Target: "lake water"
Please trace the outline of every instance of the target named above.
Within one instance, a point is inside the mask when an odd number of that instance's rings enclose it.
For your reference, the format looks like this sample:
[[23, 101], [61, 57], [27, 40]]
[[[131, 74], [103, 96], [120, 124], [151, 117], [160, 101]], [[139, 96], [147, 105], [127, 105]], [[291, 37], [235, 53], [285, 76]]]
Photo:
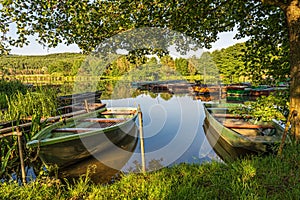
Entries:
[[[103, 100], [102, 102], [107, 104], [108, 107], [131, 106], [136, 107], [140, 105], [143, 116], [143, 125], [145, 156], [147, 172], [159, 169], [163, 167], [185, 162], [186, 163], [200, 163], [210, 161], [213, 159], [220, 160], [207, 140], [202, 126], [205, 116], [203, 108], [203, 102], [200, 100], [195, 100], [195, 98], [189, 94], [171, 95], [161, 93], [154, 95], [144, 93], [132, 98], [125, 98], [109, 100]], [[133, 155], [128, 162], [123, 168], [123, 172], [133, 171], [141, 165], [141, 159], [140, 144], [138, 144]]]

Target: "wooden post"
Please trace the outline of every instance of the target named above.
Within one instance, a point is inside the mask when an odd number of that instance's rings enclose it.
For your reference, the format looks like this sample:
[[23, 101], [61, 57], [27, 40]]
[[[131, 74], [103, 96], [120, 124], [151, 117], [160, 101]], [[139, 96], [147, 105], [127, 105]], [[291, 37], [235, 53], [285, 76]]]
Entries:
[[90, 112], [88, 103], [86, 99], [84, 101], [86, 112]]
[[292, 108], [289, 114], [287, 122], [285, 126], [284, 132], [283, 134], [281, 143], [278, 151], [278, 155], [281, 156], [282, 156], [282, 153], [284, 145], [287, 135], [289, 128], [291, 124], [292, 119], [296, 114], [297, 116], [297, 111]]
[[21, 142], [22, 131], [21, 133], [18, 127], [16, 128], [17, 132], [18, 144], [19, 149], [19, 153], [21, 166], [22, 180], [23, 184], [26, 184], [26, 176], [24, 162], [22, 147], [22, 140]]
[[140, 144], [141, 151], [142, 167], [142, 172], [145, 173], [146, 171], [145, 161], [144, 148], [144, 143], [143, 128], [143, 124], [142, 113], [140, 107], [140, 105], [138, 105], [138, 112], [139, 124], [139, 128]]
[[219, 82], [219, 104], [221, 104], [222, 98], [222, 89], [221, 82]]

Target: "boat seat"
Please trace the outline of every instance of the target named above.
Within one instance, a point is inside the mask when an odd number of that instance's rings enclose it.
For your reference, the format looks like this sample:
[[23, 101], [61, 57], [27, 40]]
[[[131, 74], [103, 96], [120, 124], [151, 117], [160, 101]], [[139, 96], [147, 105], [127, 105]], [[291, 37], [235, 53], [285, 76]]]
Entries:
[[64, 132], [79, 133], [92, 131], [99, 130], [99, 128], [56, 128], [58, 129], [53, 129], [52, 132]]
[[103, 115], [131, 115], [136, 113], [137, 112], [133, 110], [123, 111], [112, 111], [108, 110], [100, 113]]
[[212, 114], [214, 117], [219, 118], [227, 118], [242, 119], [250, 119], [253, 117], [249, 116], [243, 116], [236, 114], [231, 114], [216, 113]]
[[117, 123], [122, 122], [126, 120], [125, 118], [85, 118], [87, 119], [82, 119], [79, 121], [84, 122], [97, 122], [102, 123], [100, 122], [105, 123], [113, 122]]
[[228, 128], [243, 129], [256, 129], [260, 128], [265, 129], [272, 129], [275, 127], [272, 125], [264, 125], [248, 124], [233, 124], [225, 123], [222, 125]]

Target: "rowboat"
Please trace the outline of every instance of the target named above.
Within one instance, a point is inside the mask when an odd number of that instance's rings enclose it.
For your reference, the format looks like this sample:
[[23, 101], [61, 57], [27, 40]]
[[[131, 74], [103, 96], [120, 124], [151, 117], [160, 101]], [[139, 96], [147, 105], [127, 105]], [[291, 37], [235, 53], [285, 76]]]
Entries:
[[87, 101], [89, 103], [93, 102], [94, 103], [101, 103], [100, 96], [101, 98], [102, 92], [103, 91], [96, 91], [94, 92], [88, 92], [72, 94], [71, 95], [59, 96], [57, 100], [58, 100], [59, 105], [65, 106], [66, 105], [74, 104], [78, 103], [82, 103], [85, 101]]
[[251, 87], [249, 85], [243, 84], [232, 84], [228, 86], [227, 87], [227, 95], [234, 96], [240, 96], [249, 95], [250, 93]]
[[238, 105], [236, 104], [207, 104], [203, 104], [206, 117], [203, 124], [206, 136], [208, 140], [212, 146], [217, 145], [221, 145], [223, 153], [228, 158], [234, 158], [242, 156], [251, 153], [259, 154], [260, 153], [268, 153], [274, 151], [274, 147], [279, 144], [280, 144], [282, 136], [284, 130], [283, 127], [273, 121], [261, 123], [253, 123], [250, 116], [244, 117], [234, 114], [230, 113], [230, 109]]
[[[60, 168], [65, 168], [71, 165], [77, 164], [92, 156], [100, 158], [101, 157], [112, 160], [115, 158], [121, 161], [120, 155], [115, 155], [118, 150], [131, 151], [133, 146], [132, 144], [137, 142], [137, 130], [135, 122], [138, 113], [136, 108], [128, 107], [114, 107], [110, 108], [104, 108], [70, 118], [53, 124], [41, 130], [38, 134], [33, 137], [31, 141], [27, 143], [27, 147], [36, 149], [41, 160], [46, 166], [55, 165]], [[126, 156], [125, 160], [130, 158], [126, 152]]]
[[253, 87], [255, 86], [251, 87], [250, 94], [252, 96], [263, 96], [261, 95], [267, 96], [271, 94], [271, 93], [275, 91], [275, 88], [271, 87], [267, 85], [260, 85], [255, 87]]

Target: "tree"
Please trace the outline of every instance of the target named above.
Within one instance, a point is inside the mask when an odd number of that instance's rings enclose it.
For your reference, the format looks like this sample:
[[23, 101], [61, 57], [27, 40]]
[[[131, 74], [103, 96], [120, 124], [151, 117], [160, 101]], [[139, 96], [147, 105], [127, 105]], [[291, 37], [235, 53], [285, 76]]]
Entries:
[[188, 68], [188, 61], [186, 59], [182, 58], [176, 58], [175, 61], [175, 67], [177, 72], [183, 76], [185, 76], [189, 75]]
[[[212, 52], [212, 58], [214, 62], [219, 70], [222, 77], [222, 82], [227, 84], [231, 83], [240, 82], [240, 78], [242, 73], [245, 72], [245, 62], [243, 61], [244, 55], [245, 46], [244, 43], [239, 43], [232, 46], [220, 50], [216, 50]], [[253, 70], [253, 67], [248, 68]], [[247, 75], [249, 75], [248, 72]], [[250, 74], [253, 75], [253, 73]]]
[[[188, 1], [176, 0], [140, 0], [132, 1], [124, 0], [116, 1], [110, 0], [106, 1], [74, 0], [50, 0], [46, 1], [34, 0], [3, 0], [0, 5], [0, 35], [2, 39], [0, 43], [1, 54], [6, 53], [10, 45], [21, 46], [28, 43], [27, 36], [37, 34], [41, 43], [50, 46], [55, 46], [62, 41], [68, 44], [76, 43], [82, 50], [89, 51], [94, 49], [105, 39], [125, 31], [141, 27], [167, 27], [172, 30], [185, 34], [198, 41], [201, 46], [209, 48], [211, 43], [218, 39], [217, 34], [220, 32], [229, 31], [236, 27], [238, 31], [237, 38], [247, 36], [251, 38], [246, 44], [248, 48], [246, 54], [250, 65], [257, 62], [263, 62], [262, 66], [267, 68], [276, 64], [277, 69], [274, 73], [279, 74], [277, 70], [285, 71], [289, 70], [289, 75], [291, 79], [290, 88], [290, 107], [300, 112], [300, 6], [299, 0], [249, 0], [245, 1], [235, 0], [192, 0]], [[179, 39], [175, 42], [182, 51], [189, 49], [184, 40]], [[16, 38], [8, 37], [7, 34], [13, 23], [16, 28]], [[295, 133], [300, 137], [300, 120], [297, 116]], [[151, 49], [151, 43], [148, 48]]]
[[219, 70], [218, 70], [216, 65], [215, 62], [214, 62], [210, 52], [204, 52], [199, 59], [196, 60], [196, 67], [198, 71], [198, 73], [202, 75], [203, 77], [203, 83], [206, 84], [217, 84], [220, 79], [219, 74]]

